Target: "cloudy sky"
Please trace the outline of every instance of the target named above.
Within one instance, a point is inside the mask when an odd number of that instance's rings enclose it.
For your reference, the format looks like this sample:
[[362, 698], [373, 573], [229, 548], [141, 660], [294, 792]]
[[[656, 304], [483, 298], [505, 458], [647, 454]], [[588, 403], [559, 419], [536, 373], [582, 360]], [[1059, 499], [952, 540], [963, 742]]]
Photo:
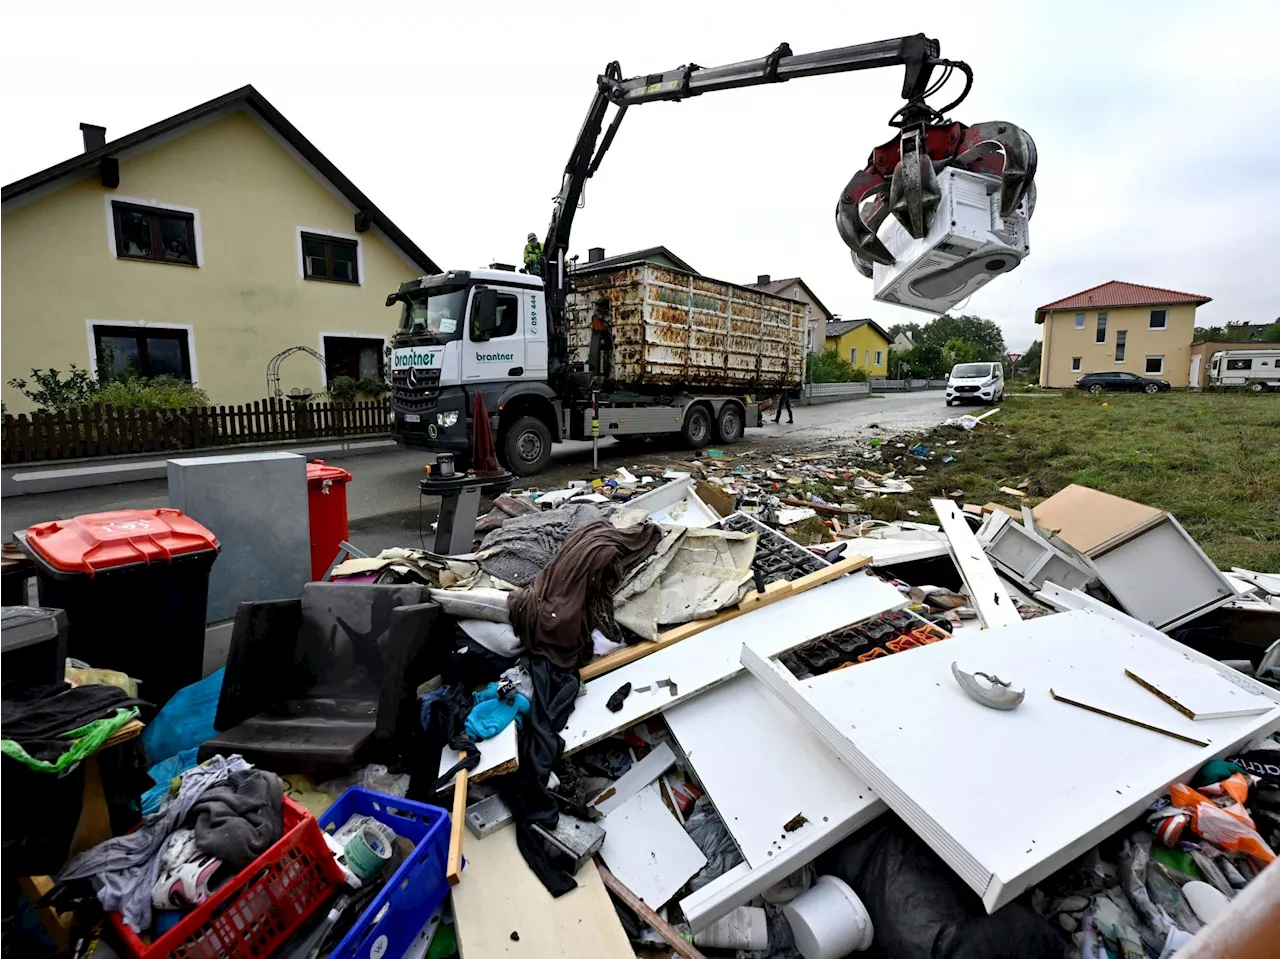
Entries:
[[[5, 86], [0, 181], [10, 182], [80, 151], [79, 121], [104, 124], [112, 139], [249, 82], [256, 86], [439, 263], [461, 269], [518, 257], [526, 232], [544, 233], [565, 161], [603, 66], [617, 58], [626, 77], [693, 62], [709, 66], [762, 56], [784, 40], [798, 53], [921, 32], [940, 40], [943, 56], [967, 61], [977, 74], [973, 92], [953, 117], [967, 123], [1004, 118], [1031, 132], [1039, 147], [1038, 206], [1031, 227], [1032, 255], [1021, 267], [974, 296], [965, 309], [999, 321], [1011, 348], [1024, 348], [1036, 335], [1035, 306], [1114, 278], [1209, 295], [1200, 322], [1269, 321], [1280, 315], [1280, 67], [1270, 50], [1280, 32], [1280, 4], [1269, 2], [1003, 2], [932, 3], [698, 2], [674, 4], [361, 2], [223, 3], [212, 6], [141, 2], [8, 5], [9, 44], [0, 67]], [[928, 317], [872, 301], [870, 283], [855, 272], [831, 216], [839, 192], [873, 147], [892, 135], [885, 122], [900, 103], [901, 69], [802, 80], [632, 109], [588, 193], [574, 230], [574, 253], [599, 245], [612, 254], [663, 243], [705, 274], [736, 282], [801, 274], [830, 309], [846, 317], [872, 316], [886, 324]]]

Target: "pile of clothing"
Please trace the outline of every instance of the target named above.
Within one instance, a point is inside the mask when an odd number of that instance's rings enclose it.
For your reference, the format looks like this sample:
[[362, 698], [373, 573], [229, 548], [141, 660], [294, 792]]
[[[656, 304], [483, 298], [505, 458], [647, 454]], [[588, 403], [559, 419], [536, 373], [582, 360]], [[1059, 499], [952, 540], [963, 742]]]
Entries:
[[36, 771], [61, 775], [101, 748], [109, 739], [139, 717], [139, 709], [150, 705], [115, 686], [101, 685], [70, 686], [65, 683], [28, 690], [21, 698], [4, 699], [0, 712], [0, 725], [3, 729], [0, 753]]
[[283, 834], [282, 805], [283, 784], [275, 774], [254, 768], [239, 756], [217, 757], [185, 771], [171, 786], [171, 796], [133, 832], [106, 840], [71, 860], [58, 877], [61, 883], [87, 878], [104, 910], [118, 912], [136, 933], [163, 933], [278, 841]]

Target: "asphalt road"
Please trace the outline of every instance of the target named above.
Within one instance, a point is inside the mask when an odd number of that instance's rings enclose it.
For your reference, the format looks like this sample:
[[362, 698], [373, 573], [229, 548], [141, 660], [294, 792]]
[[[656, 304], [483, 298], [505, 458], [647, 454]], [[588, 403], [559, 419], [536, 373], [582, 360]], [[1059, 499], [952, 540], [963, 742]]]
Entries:
[[[429, 497], [421, 500], [416, 486], [424, 465], [433, 458], [420, 452], [398, 450], [343, 458], [336, 454], [325, 461], [349, 470], [354, 478], [347, 488], [351, 542], [369, 553], [391, 545], [419, 546], [420, 525], [429, 543], [439, 501]], [[764, 453], [805, 450], [878, 435], [885, 436], [933, 426], [957, 412], [944, 406], [941, 390], [905, 394], [895, 393], [858, 400], [796, 408], [794, 424], [767, 422], [766, 426], [746, 433], [746, 438], [732, 449], [737, 456], [753, 450]], [[167, 506], [167, 486], [162, 479], [77, 490], [4, 499], [1, 520], [5, 536], [39, 522], [102, 511]], [[625, 465], [640, 476], [648, 465], [664, 467], [690, 455], [674, 441], [626, 448], [609, 439], [600, 443], [600, 467], [605, 474]], [[549, 469], [517, 486], [550, 490], [591, 475], [591, 443], [562, 443], [554, 449]]]

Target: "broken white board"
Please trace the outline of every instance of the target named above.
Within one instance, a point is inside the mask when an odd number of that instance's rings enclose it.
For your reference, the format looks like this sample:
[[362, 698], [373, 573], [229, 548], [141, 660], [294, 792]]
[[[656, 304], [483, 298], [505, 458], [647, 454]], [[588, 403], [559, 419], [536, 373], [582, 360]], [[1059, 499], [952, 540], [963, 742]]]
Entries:
[[[475, 776], [508, 762], [512, 763], [513, 770], [517, 761], [517, 723], [511, 722], [493, 738], [481, 741], [477, 745], [481, 754], [480, 766], [470, 772], [468, 776]], [[446, 746], [442, 750], [437, 776], [444, 776], [460, 759], [459, 752]]]
[[987, 628], [1020, 622], [1020, 616], [1004, 585], [964, 517], [960, 506], [950, 500], [932, 499], [931, 503], [947, 537], [952, 556], [963, 578], [967, 592]]
[[1256, 715], [1267, 712], [1276, 704], [1264, 696], [1257, 695], [1229, 680], [1227, 676], [1203, 664], [1184, 661], [1151, 666], [1133, 666], [1126, 669], [1131, 678], [1174, 709], [1196, 721], [1220, 719]]
[[838, 759], [813, 731], [749, 675], [744, 675], [664, 712], [664, 718], [748, 864], [757, 869], [798, 846], [807, 846], [815, 834], [842, 828], [855, 819], [864, 823], [885, 808], [864, 781]]
[[[1082, 609], [972, 633], [800, 681], [761, 647], [743, 646], [743, 661], [750, 671], [812, 728], [981, 898], [990, 913], [1130, 822], [1170, 785], [1244, 742], [1280, 728], [1280, 693], [1239, 674], [1241, 687], [1272, 700], [1273, 708], [1261, 715], [1216, 720], [1210, 727], [1179, 715], [1124, 675], [1125, 668], [1162, 668], [1188, 659], [1225, 672], [1227, 668], [1139, 623], [1132, 624]], [[1027, 691], [1024, 701], [1013, 711], [992, 710], [967, 697], [951, 675], [952, 661], [965, 670], [992, 673]], [[1093, 705], [1210, 743], [1201, 747], [1052, 700], [1049, 689], [1056, 684], [1071, 689]]]
[[600, 854], [610, 871], [627, 887], [655, 911], [665, 905], [686, 882], [706, 865], [707, 859], [665, 804], [656, 785], [649, 785], [599, 822], [606, 834]]
[[664, 742], [655, 747], [643, 758], [633, 763], [623, 776], [588, 802], [588, 806], [594, 809], [602, 815], [608, 815], [654, 781], [675, 763], [675, 755], [668, 744]]
[[649, 512], [651, 520], [655, 523], [700, 528], [706, 528], [718, 522], [722, 518], [695, 493], [691, 476], [665, 484], [632, 499], [625, 504], [630, 508], [641, 508]]
[[[858, 571], [728, 620], [588, 682], [562, 732], [566, 756], [705, 691], [741, 673], [740, 649], [748, 641], [774, 656], [831, 631], [906, 605], [908, 600], [893, 587], [868, 572]], [[497, 745], [482, 748], [482, 771], [517, 756], [514, 738], [504, 755]], [[609, 697], [627, 682], [633, 687], [617, 712], [607, 708]], [[447, 756], [457, 755], [446, 749]]]

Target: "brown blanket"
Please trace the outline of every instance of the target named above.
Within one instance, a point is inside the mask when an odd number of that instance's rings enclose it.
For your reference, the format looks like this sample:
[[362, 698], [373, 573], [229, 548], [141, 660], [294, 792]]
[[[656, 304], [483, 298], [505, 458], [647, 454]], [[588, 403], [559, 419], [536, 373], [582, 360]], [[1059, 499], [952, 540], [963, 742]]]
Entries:
[[662, 536], [658, 527], [652, 523], [619, 529], [606, 522], [595, 522], [573, 531], [551, 562], [538, 573], [529, 587], [512, 592], [508, 604], [512, 627], [533, 654], [540, 655], [563, 669], [576, 669], [590, 661], [592, 651], [591, 630], [602, 627], [607, 634], [612, 626], [612, 594], [632, 567], [650, 556]]

